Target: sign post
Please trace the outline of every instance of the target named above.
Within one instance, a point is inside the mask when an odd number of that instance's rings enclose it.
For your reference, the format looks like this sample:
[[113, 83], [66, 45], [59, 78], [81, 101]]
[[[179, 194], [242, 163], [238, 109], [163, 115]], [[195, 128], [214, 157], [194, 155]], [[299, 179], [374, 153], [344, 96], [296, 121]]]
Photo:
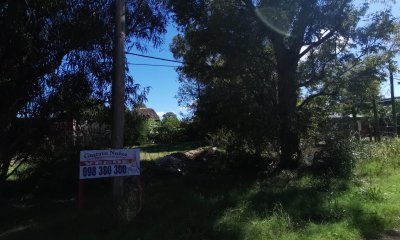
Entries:
[[80, 152], [79, 181], [78, 201], [79, 209], [82, 210], [84, 205], [84, 191], [83, 180], [90, 179], [110, 177], [114, 177], [135, 176], [136, 186], [136, 194], [137, 206], [140, 207], [141, 192], [140, 181], [140, 149], [109, 149], [107, 150], [85, 150]]

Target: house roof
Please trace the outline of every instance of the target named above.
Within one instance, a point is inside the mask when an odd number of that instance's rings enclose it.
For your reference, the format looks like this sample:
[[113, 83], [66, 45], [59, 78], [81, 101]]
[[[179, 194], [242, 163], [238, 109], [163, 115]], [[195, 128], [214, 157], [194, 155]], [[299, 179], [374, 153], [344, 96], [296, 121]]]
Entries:
[[150, 108], [136, 108], [135, 111], [140, 115], [146, 118], [152, 119], [158, 121], [160, 121], [160, 119], [158, 115], [157, 114], [154, 109]]
[[[378, 100], [378, 103], [380, 103], [384, 105], [390, 105], [391, 103], [391, 98], [384, 98], [380, 100]], [[397, 103], [400, 99], [400, 97], [394, 97], [394, 98]]]

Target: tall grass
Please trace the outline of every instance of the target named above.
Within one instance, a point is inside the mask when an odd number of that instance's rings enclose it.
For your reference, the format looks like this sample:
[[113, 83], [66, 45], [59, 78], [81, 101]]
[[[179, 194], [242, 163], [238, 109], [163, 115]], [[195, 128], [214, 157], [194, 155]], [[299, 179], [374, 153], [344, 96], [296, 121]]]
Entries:
[[[350, 180], [330, 177], [316, 177], [308, 175], [295, 178], [285, 178], [284, 174], [275, 178], [258, 181], [234, 180], [229, 181], [225, 178], [215, 178], [210, 182], [185, 185], [185, 183], [179, 182], [179, 188], [173, 183], [157, 183], [157, 187], [153, 186], [148, 188], [146, 193], [147, 203], [142, 213], [134, 222], [140, 225], [132, 235], [141, 239], [154, 239], [158, 238], [169, 239], [252, 239], [348, 239], [375, 238], [400, 225], [400, 176], [398, 172], [400, 164], [400, 140], [395, 139], [377, 143], [361, 143], [354, 152], [356, 159], [354, 175]], [[151, 219], [152, 225], [145, 223]], [[160, 199], [164, 199], [163, 204], [159, 203]], [[171, 192], [171, 187], [177, 188]]]
[[[226, 239], [233, 240], [246, 239], [250, 240], [279, 239], [347, 239], [378, 238], [388, 230], [400, 227], [400, 160], [400, 140], [394, 139], [376, 143], [362, 143], [354, 151], [356, 161], [353, 178], [348, 179], [309, 175], [297, 175], [290, 172], [283, 172], [279, 175], [268, 179], [245, 178], [235, 175], [217, 175], [154, 177], [144, 186], [142, 211], [130, 222], [125, 226], [96, 228], [98, 220], [91, 218], [91, 224], [85, 224], [84, 218], [81, 226], [76, 226], [75, 220], [60, 214], [59, 219], [66, 218], [62, 223], [54, 222], [50, 219], [34, 231], [27, 230], [3, 239], [23, 239], [25, 235], [32, 239], [36, 236], [48, 236], [50, 240], [55, 229], [62, 229], [63, 236], [53, 235], [60, 239], [73, 239], [72, 232], [79, 235], [78, 239], [197, 239]], [[157, 153], [157, 146], [150, 146], [146, 152]]]
[[[354, 178], [349, 182], [338, 179], [314, 179], [308, 176], [303, 177], [283, 186], [273, 183], [268, 180], [269, 184], [263, 187], [254, 187], [252, 192], [259, 196], [255, 202], [247, 195], [246, 205], [239, 205], [240, 210], [232, 211], [226, 211], [220, 221], [227, 229], [235, 226], [242, 234], [242, 239], [354, 239], [378, 237], [386, 231], [400, 226], [400, 176], [399, 172], [400, 160], [400, 139], [394, 139], [378, 143], [371, 143], [359, 145], [355, 152], [357, 161]], [[268, 209], [268, 207], [257, 208], [254, 211], [254, 205], [260, 204], [264, 206], [273, 197], [274, 207], [268, 212], [262, 212], [261, 209]], [[281, 192], [278, 198], [274, 197], [273, 191]], [[329, 180], [329, 184], [323, 183]]]

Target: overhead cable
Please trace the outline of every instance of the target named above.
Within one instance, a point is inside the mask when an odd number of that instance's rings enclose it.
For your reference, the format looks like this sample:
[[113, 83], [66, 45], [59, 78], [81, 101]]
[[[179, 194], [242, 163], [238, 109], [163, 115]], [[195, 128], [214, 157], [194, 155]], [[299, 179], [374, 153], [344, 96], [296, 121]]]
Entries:
[[214, 67], [206, 64], [186, 63], [188, 62], [179, 61], [165, 58], [163, 58], [152, 56], [140, 54], [137, 53], [125, 52], [127, 55], [131, 55], [140, 57], [152, 59], [164, 61], [178, 63], [183, 64], [187, 66], [191, 66], [202, 67], [211, 68]]
[[134, 63], [127, 62], [128, 65], [141, 66], [159, 67], [171, 67], [176, 68], [181, 66], [175, 65], [170, 65], [154, 64]]
[[174, 60], [163, 58], [157, 57], [146, 55], [134, 53], [128, 52], [126, 52], [126, 54], [131, 55], [147, 58], [159, 60], [164, 61], [172, 62], [176, 63], [185, 64], [185, 62]]

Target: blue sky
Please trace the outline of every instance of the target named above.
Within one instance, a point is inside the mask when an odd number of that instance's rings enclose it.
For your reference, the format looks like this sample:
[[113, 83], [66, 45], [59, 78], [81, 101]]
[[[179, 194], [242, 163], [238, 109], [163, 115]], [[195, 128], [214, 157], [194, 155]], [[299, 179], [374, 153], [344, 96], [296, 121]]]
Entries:
[[[178, 102], [175, 96], [179, 88], [178, 77], [174, 67], [160, 67], [144, 66], [130, 65], [129, 67], [130, 71], [136, 82], [143, 86], [148, 86], [151, 88], [147, 98], [146, 106], [152, 108], [160, 115], [167, 112], [173, 112], [179, 115], [183, 110], [178, 106]], [[172, 41], [172, 38], [178, 33], [174, 26], [170, 25], [167, 30], [167, 33], [164, 37], [164, 42], [160, 47], [156, 49], [149, 45], [148, 50], [145, 54], [162, 58], [173, 59], [172, 53], [170, 51], [169, 46]], [[127, 58], [129, 63], [140, 64], [180, 65], [172, 63], [151, 59], [128, 55]], [[382, 84], [382, 89], [381, 93], [387, 97], [391, 96], [388, 81]], [[378, 11], [389, 6], [378, 3], [370, 5], [370, 12]], [[396, 17], [400, 17], [400, 4], [391, 5], [393, 13]], [[397, 83], [394, 91], [396, 96], [400, 96], [400, 89]], [[399, 73], [394, 76], [400, 80]], [[399, 57], [396, 62], [400, 63]]]
[[[169, 67], [162, 67], [144, 66], [130, 65], [129, 67], [130, 71], [136, 82], [143, 86], [148, 86], [151, 88], [147, 97], [149, 101], [145, 103], [148, 107], [152, 108], [160, 115], [167, 112], [173, 112], [179, 115], [181, 111], [179, 108], [177, 99], [175, 97], [179, 87], [178, 78], [175, 68]], [[148, 55], [162, 58], [173, 59], [173, 55], [170, 51], [169, 46], [174, 36], [179, 32], [171, 25], [168, 29], [167, 33], [164, 37], [164, 42], [160, 47], [156, 49], [151, 46], [148, 46], [148, 51], [143, 54]], [[129, 63], [140, 64], [180, 65], [178, 64], [152, 59], [149, 59], [135, 56], [127, 55], [127, 59]]]

